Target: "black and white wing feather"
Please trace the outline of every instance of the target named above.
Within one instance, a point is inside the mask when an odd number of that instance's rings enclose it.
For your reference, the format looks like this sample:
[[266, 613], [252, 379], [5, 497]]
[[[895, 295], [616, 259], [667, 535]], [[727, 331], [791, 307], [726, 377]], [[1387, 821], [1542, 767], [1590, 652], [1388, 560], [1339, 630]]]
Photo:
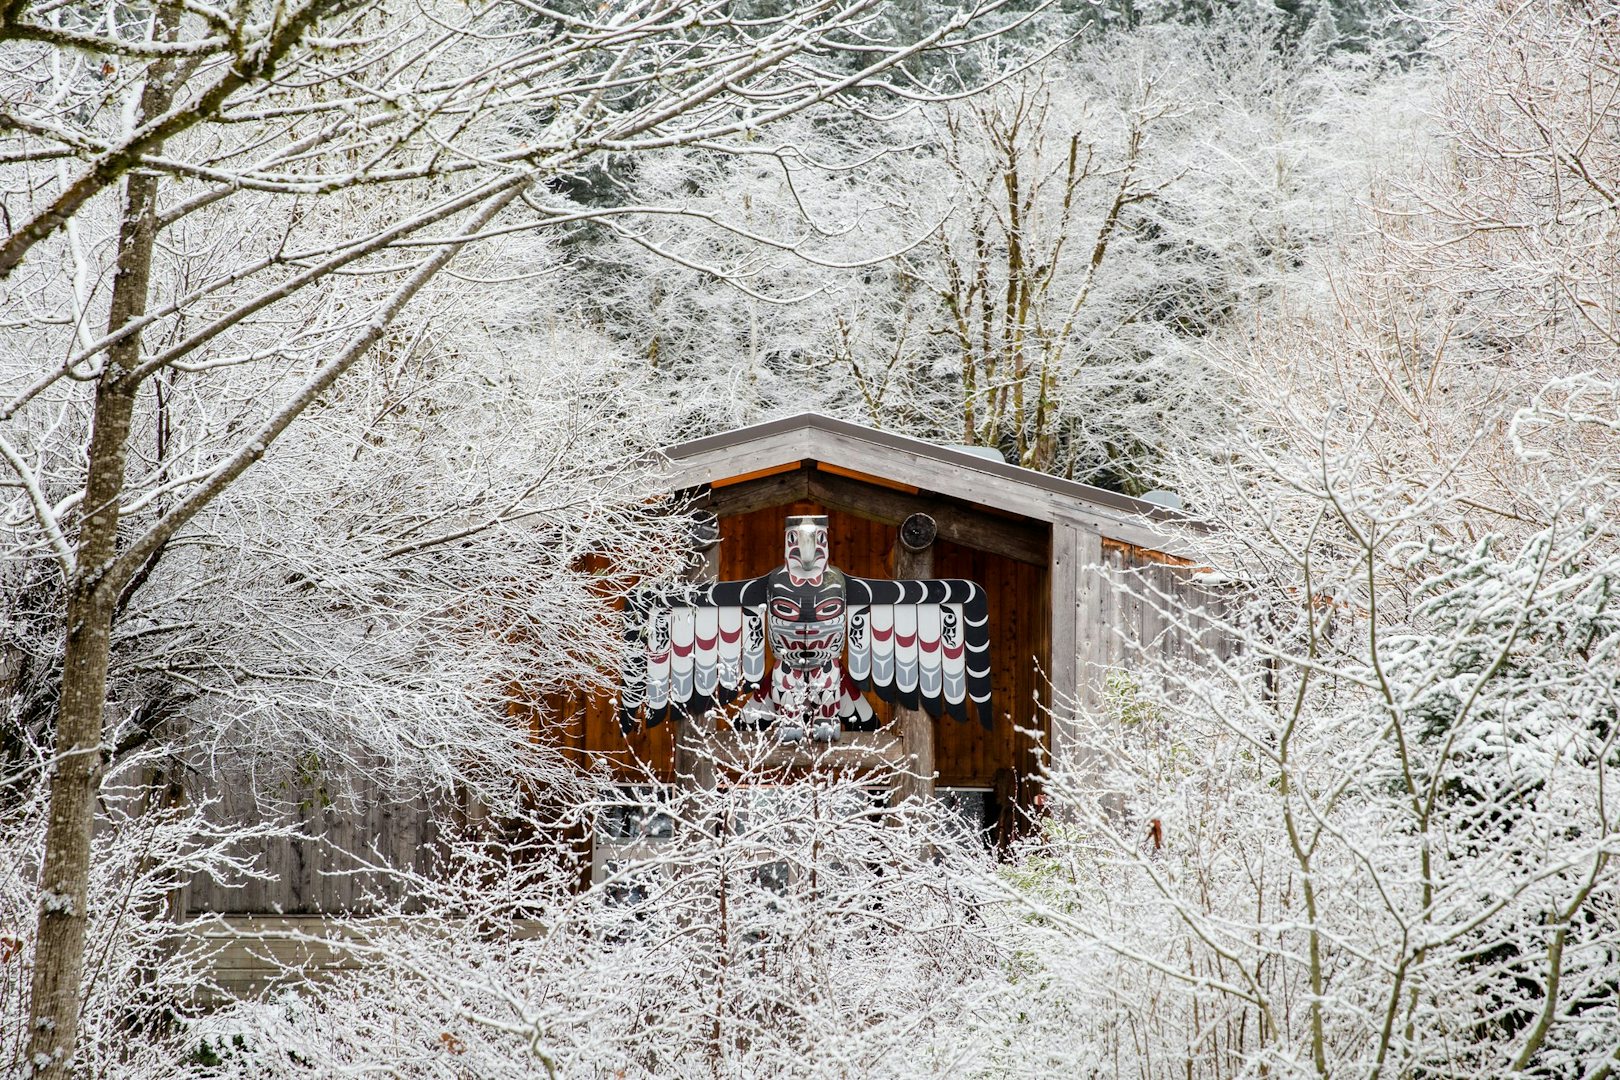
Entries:
[[620, 679], [619, 720], [625, 733], [635, 730], [644, 711], [647, 726], [658, 726], [674, 712], [697, 716], [713, 707], [722, 706], [757, 688], [764, 681], [766, 661], [765, 577], [685, 588], [637, 591], [627, 599], [624, 611], [624, 665]]
[[992, 728], [994, 719], [990, 674], [988, 605], [985, 591], [977, 583], [963, 579], [889, 580], [848, 577], [847, 582], [847, 673], [859, 688], [872, 690], [883, 700], [910, 708], [922, 708], [936, 718], [944, 712], [962, 721], [968, 717], [967, 701], [971, 701], [983, 727]]

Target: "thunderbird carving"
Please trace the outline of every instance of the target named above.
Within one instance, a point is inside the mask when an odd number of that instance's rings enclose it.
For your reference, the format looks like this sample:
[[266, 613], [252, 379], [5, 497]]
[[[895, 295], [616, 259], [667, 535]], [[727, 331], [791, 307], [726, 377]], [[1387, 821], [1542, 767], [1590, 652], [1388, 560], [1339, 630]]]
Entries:
[[[763, 725], [781, 721], [785, 729], [835, 738], [838, 730], [873, 730], [877, 724], [865, 690], [890, 703], [966, 720], [970, 701], [986, 729], [992, 724], [987, 602], [983, 587], [964, 579], [895, 580], [856, 578], [829, 566], [826, 516], [794, 516], [787, 519], [784, 564], [761, 577], [692, 587], [684, 591], [643, 591], [632, 596], [625, 610], [627, 658], [620, 689], [620, 722], [625, 731], [661, 723], [673, 711], [694, 716], [745, 697], [745, 706], [732, 723]], [[776, 665], [766, 680], [767, 642]]]

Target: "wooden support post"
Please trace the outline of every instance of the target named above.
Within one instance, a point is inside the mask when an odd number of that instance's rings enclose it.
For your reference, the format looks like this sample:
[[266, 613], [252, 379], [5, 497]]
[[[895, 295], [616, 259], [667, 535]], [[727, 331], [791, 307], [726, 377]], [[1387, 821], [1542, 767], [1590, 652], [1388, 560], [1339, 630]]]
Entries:
[[[894, 728], [901, 741], [905, 770], [900, 776], [896, 790], [897, 802], [914, 796], [932, 797], [934, 791], [935, 747], [933, 720], [924, 710], [899, 707], [894, 710]], [[937, 535], [936, 521], [927, 514], [913, 513], [901, 523], [892, 557], [892, 576], [897, 579], [927, 579], [933, 574], [933, 545]]]
[[1046, 750], [1054, 761], [1068, 760], [1074, 752], [1076, 714], [1085, 704], [1081, 699], [1082, 675], [1080, 594], [1082, 575], [1092, 573], [1081, 564], [1085, 556], [1082, 528], [1061, 520], [1052, 526], [1052, 556], [1049, 578], [1050, 597], [1047, 674], [1051, 687]]
[[[676, 720], [675, 759], [675, 777], [677, 785], [703, 790], [713, 790], [716, 786], [715, 764], [711, 744], [715, 726], [711, 714]], [[701, 510], [693, 515], [691, 537], [692, 558], [686, 575], [694, 584], [707, 584], [719, 579], [719, 542], [718, 519], [710, 512]]]
[[[1099, 765], [1099, 747], [1080, 738], [1078, 721], [1081, 714], [1095, 714], [1102, 704], [1102, 691], [1106, 668], [1107, 631], [1101, 620], [1102, 591], [1110, 586], [1102, 571], [1101, 536], [1095, 530], [1079, 527], [1071, 530], [1072, 563], [1074, 571], [1071, 579], [1074, 592], [1070, 598], [1074, 614], [1073, 711], [1067, 715], [1061, 731], [1054, 730], [1054, 755], [1085, 790]], [[1112, 810], [1117, 813], [1123, 808], [1115, 805]]]
[[[1081, 708], [1093, 712], [1102, 707], [1102, 692], [1106, 669], [1107, 630], [1102, 625], [1101, 602], [1104, 590], [1112, 587], [1103, 572], [1103, 556], [1100, 534], [1091, 530], [1083, 530], [1078, 533], [1076, 548], [1076, 633], [1077, 659], [1076, 680], [1077, 700]], [[1088, 748], [1076, 745], [1073, 749], [1077, 755], [1086, 756]]]

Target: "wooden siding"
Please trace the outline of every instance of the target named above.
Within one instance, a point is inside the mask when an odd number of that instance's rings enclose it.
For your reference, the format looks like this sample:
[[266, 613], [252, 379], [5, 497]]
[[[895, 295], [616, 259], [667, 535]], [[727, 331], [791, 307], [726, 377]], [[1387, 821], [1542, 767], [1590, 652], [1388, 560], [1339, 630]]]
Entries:
[[[992, 690], [999, 713], [994, 731], [987, 732], [976, 722], [961, 723], [944, 717], [936, 722], [936, 765], [941, 786], [994, 786], [998, 770], [1027, 766], [1028, 743], [1013, 728], [1045, 728], [1037, 704], [1040, 681], [1037, 671], [1045, 666], [1043, 613], [1046, 575], [1040, 568], [940, 540], [934, 546], [934, 574], [939, 577], [962, 577], [979, 582], [987, 590], [991, 623]], [[831, 564], [857, 576], [887, 577], [897, 529], [806, 501], [721, 520], [721, 576], [726, 579], [763, 574], [781, 562], [782, 532], [786, 515], [824, 513], [828, 515]], [[887, 722], [891, 714], [890, 706], [875, 702], [880, 717]]]
[[[939, 577], [963, 577], [980, 582], [987, 589], [992, 633], [992, 687], [999, 715], [995, 730], [988, 733], [977, 723], [961, 724], [946, 719], [936, 722], [936, 758], [940, 785], [996, 786], [1004, 769], [1026, 777], [1035, 770], [1035, 741], [1025, 731], [1047, 731], [1044, 707], [1048, 697], [1043, 673], [1051, 667], [1046, 612], [1049, 599], [1048, 574], [1043, 568], [940, 541], [936, 548], [934, 572]], [[1027, 806], [1029, 793], [1021, 790], [1019, 802]]]
[[1202, 568], [1183, 559], [1104, 538], [1099, 543], [1101, 562], [1097, 595], [1097, 630], [1094, 661], [1105, 670], [1139, 669], [1148, 658], [1189, 665], [1199, 663], [1202, 656], [1230, 657], [1232, 644], [1212, 618], [1225, 603], [1219, 592], [1195, 580]]
[[[175, 935], [175, 948], [208, 963], [212, 984], [195, 986], [192, 1003], [211, 1009], [309, 981], [318, 985], [340, 972], [360, 969], [367, 961], [365, 952], [353, 946], [366, 944], [373, 933], [387, 934], [402, 922], [394, 917], [332, 917], [320, 915], [281, 916], [257, 913], [193, 919], [179, 925]], [[546, 928], [536, 920], [514, 920], [506, 930], [515, 940], [541, 938]], [[449, 924], [469, 934], [485, 932], [463, 921]]]
[[939, 539], [1000, 554], [1045, 568], [1049, 561], [1049, 529], [1044, 525], [978, 503], [904, 489], [822, 463], [806, 463], [797, 469], [779, 470], [764, 476], [716, 485], [694, 492], [705, 508], [723, 518], [804, 502], [896, 526], [912, 513], [925, 513], [934, 518]]
[[[987, 590], [991, 627], [993, 691], [999, 715], [991, 733], [975, 722], [936, 721], [936, 765], [941, 786], [986, 787], [1030, 810], [1040, 742], [1025, 731], [1045, 732], [1055, 753], [1086, 755], [1065, 723], [1070, 699], [1086, 710], [1100, 707], [1110, 671], [1139, 671], [1150, 657], [1191, 664], [1205, 650], [1229, 657], [1232, 648], [1209, 615], [1224, 604], [1219, 592], [1195, 581], [1198, 568], [1160, 549], [1176, 550], [1168, 514], [1144, 504], [955, 451], [811, 417], [802, 431], [768, 426], [740, 445], [701, 439], [675, 458], [676, 487], [713, 486], [712, 505], [720, 515], [719, 576], [725, 580], [758, 576], [781, 564], [786, 515], [824, 513], [829, 517], [832, 564], [856, 575], [887, 578], [898, 520], [907, 512], [945, 508], [960, 517], [934, 546], [934, 574], [978, 580]], [[367, 790], [355, 802], [329, 805], [314, 791], [288, 794], [300, 823], [327, 843], [275, 841], [258, 854], [273, 880], [226, 888], [201, 879], [187, 887], [183, 905], [189, 911], [299, 915], [370, 912], [380, 883], [339, 873], [354, 866], [339, 849], [431, 872], [437, 827], [426, 803], [399, 803]], [[514, 718], [581, 761], [604, 764], [622, 780], [673, 778], [675, 724], [621, 734], [611, 692], [582, 692], [513, 707]], [[220, 817], [249, 817], [256, 811], [239, 788], [212, 791]], [[463, 820], [452, 796], [436, 806], [439, 821]], [[1001, 555], [971, 545], [1000, 546]], [[874, 702], [886, 722], [890, 707]]]
[[980, 503], [1035, 521], [1053, 523], [1062, 521], [1147, 548], [1175, 550], [1177, 529], [1191, 526], [1183, 515], [1143, 501], [947, 447], [814, 414], [802, 414], [666, 448], [670, 466], [662, 480], [671, 490], [723, 484], [740, 475], [769, 472], [786, 465], [815, 462], [944, 496]]
[[[940, 785], [1016, 789], [1016, 803], [1030, 809], [1037, 754], [1034, 740], [1016, 728], [1050, 731], [1057, 753], [1085, 755], [1086, 749], [1067, 738], [1061, 705], [1046, 719], [1047, 685], [1043, 672], [1079, 688], [1082, 707], [1097, 708], [1110, 671], [1139, 671], [1149, 657], [1193, 664], [1203, 649], [1227, 658], [1233, 649], [1209, 615], [1223, 604], [1219, 593], [1193, 580], [1199, 568], [1175, 557], [1108, 539], [1078, 528], [1060, 526], [1054, 531], [1053, 570], [939, 540], [933, 553], [936, 576], [976, 579], [987, 589], [992, 630], [992, 685], [1001, 720], [991, 733], [975, 722], [936, 721], [936, 762]], [[283, 793], [295, 804], [294, 821], [326, 842], [272, 841], [255, 853], [271, 880], [245, 881], [232, 888], [199, 878], [185, 889], [185, 911], [303, 916], [374, 913], [376, 896], [391, 896], [383, 882], [341, 872], [355, 866], [340, 850], [431, 873], [438, 830], [426, 802], [402, 803], [366, 788], [355, 801], [328, 805], [318, 787]], [[784, 518], [790, 514], [828, 513], [832, 564], [860, 576], [888, 577], [895, 526], [799, 501], [720, 519], [719, 575], [729, 580], [762, 574], [780, 563]], [[540, 703], [528, 711], [537, 738], [553, 740], [578, 758], [607, 762], [622, 779], [672, 778], [674, 724], [622, 735], [610, 694], [599, 693]], [[214, 812], [220, 819], [256, 816], [245, 785], [226, 785], [192, 793], [219, 799]], [[440, 821], [460, 818], [454, 798], [439, 803]], [[886, 722], [890, 706], [873, 702]]]
[[[360, 784], [352, 797], [332, 802], [316, 782], [283, 795], [294, 803], [286, 819], [317, 840], [271, 839], [241, 853], [254, 856], [267, 877], [223, 884], [199, 875], [183, 890], [182, 909], [195, 913], [308, 915], [344, 913], [368, 914], [380, 909], [379, 900], [394, 901], [401, 897], [397, 883], [371, 875], [354, 873], [358, 862], [344, 853], [360, 856], [366, 861], [432, 873], [439, 837], [438, 824], [426, 801], [400, 801], [369, 785]], [[196, 788], [188, 793], [193, 800], [214, 799], [209, 816], [218, 821], [256, 820], [262, 816], [248, 784], [224, 782]]]
[[1109, 678], [1117, 673], [1139, 677], [1157, 662], [1185, 668], [1231, 658], [1237, 648], [1218, 621], [1228, 602], [1220, 589], [1197, 581], [1202, 568], [1183, 558], [1061, 523], [1054, 526], [1054, 635], [1064, 638], [1072, 624], [1072, 655], [1054, 653], [1053, 681], [1059, 688], [1050, 720], [1054, 753], [1084, 761], [1089, 749], [1078, 740], [1070, 723], [1076, 709], [1091, 712], [1104, 706]]
[[[941, 785], [993, 787], [1001, 769], [1027, 773], [1034, 759], [1031, 741], [1014, 727], [1044, 729], [1039, 702], [1044, 700], [1044, 681], [1038, 673], [1047, 666], [1046, 633], [1047, 576], [1043, 568], [939, 540], [935, 546], [935, 575], [943, 577], [963, 577], [980, 582], [987, 589], [992, 630], [992, 689], [1000, 717], [992, 733], [975, 722], [936, 721], [936, 761]], [[785, 518], [794, 514], [828, 514], [831, 564], [854, 575], [887, 578], [897, 528], [808, 501], [797, 501], [720, 519], [719, 577], [727, 581], [763, 575], [781, 563]], [[673, 774], [673, 724], [622, 735], [609, 695], [579, 695], [554, 703], [560, 714], [555, 737], [578, 752], [607, 763], [626, 780], [651, 773], [666, 782]], [[873, 701], [884, 723], [891, 717], [889, 705]]]

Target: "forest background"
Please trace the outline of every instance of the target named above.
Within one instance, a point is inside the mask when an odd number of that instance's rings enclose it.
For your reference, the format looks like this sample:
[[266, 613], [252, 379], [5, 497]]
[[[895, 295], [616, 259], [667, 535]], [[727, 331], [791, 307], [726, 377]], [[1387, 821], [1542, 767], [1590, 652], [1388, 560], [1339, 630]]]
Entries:
[[[19, 1075], [1166, 1076], [1609, 1076], [1620, 1062], [1620, 899], [1615, 878], [1620, 416], [1620, 8], [1591, 0], [1435, 4], [800, 4], [128, 3], [13, 0], [0, 6], [0, 512], [0, 693], [0, 1061]], [[1195, 536], [1238, 660], [1112, 672], [1102, 710], [1079, 717], [1085, 761], [1052, 763], [1049, 819], [1003, 862], [961, 842], [926, 804], [870, 820], [853, 785], [835, 780], [761, 812], [740, 793], [690, 793], [668, 806], [676, 838], [651, 865], [581, 896], [568, 869], [526, 850], [614, 792], [501, 720], [514, 683], [530, 695], [596, 685], [618, 641], [611, 586], [584, 570], [589, 553], [646, 579], [681, 572], [683, 526], [643, 503], [660, 445], [808, 408], [939, 441], [994, 446], [1013, 462], [1132, 494], [1167, 487], [1212, 528]], [[208, 958], [178, 945], [170, 897], [191, 876], [253, 874], [244, 854], [314, 790], [340, 814], [361, 787], [452, 806], [473, 798], [508, 828], [449, 839], [434, 876], [393, 873], [402, 912], [349, 943], [357, 966], [255, 1002], [200, 1009]], [[222, 823], [204, 796], [224, 784], [254, 794], [258, 820]]]

